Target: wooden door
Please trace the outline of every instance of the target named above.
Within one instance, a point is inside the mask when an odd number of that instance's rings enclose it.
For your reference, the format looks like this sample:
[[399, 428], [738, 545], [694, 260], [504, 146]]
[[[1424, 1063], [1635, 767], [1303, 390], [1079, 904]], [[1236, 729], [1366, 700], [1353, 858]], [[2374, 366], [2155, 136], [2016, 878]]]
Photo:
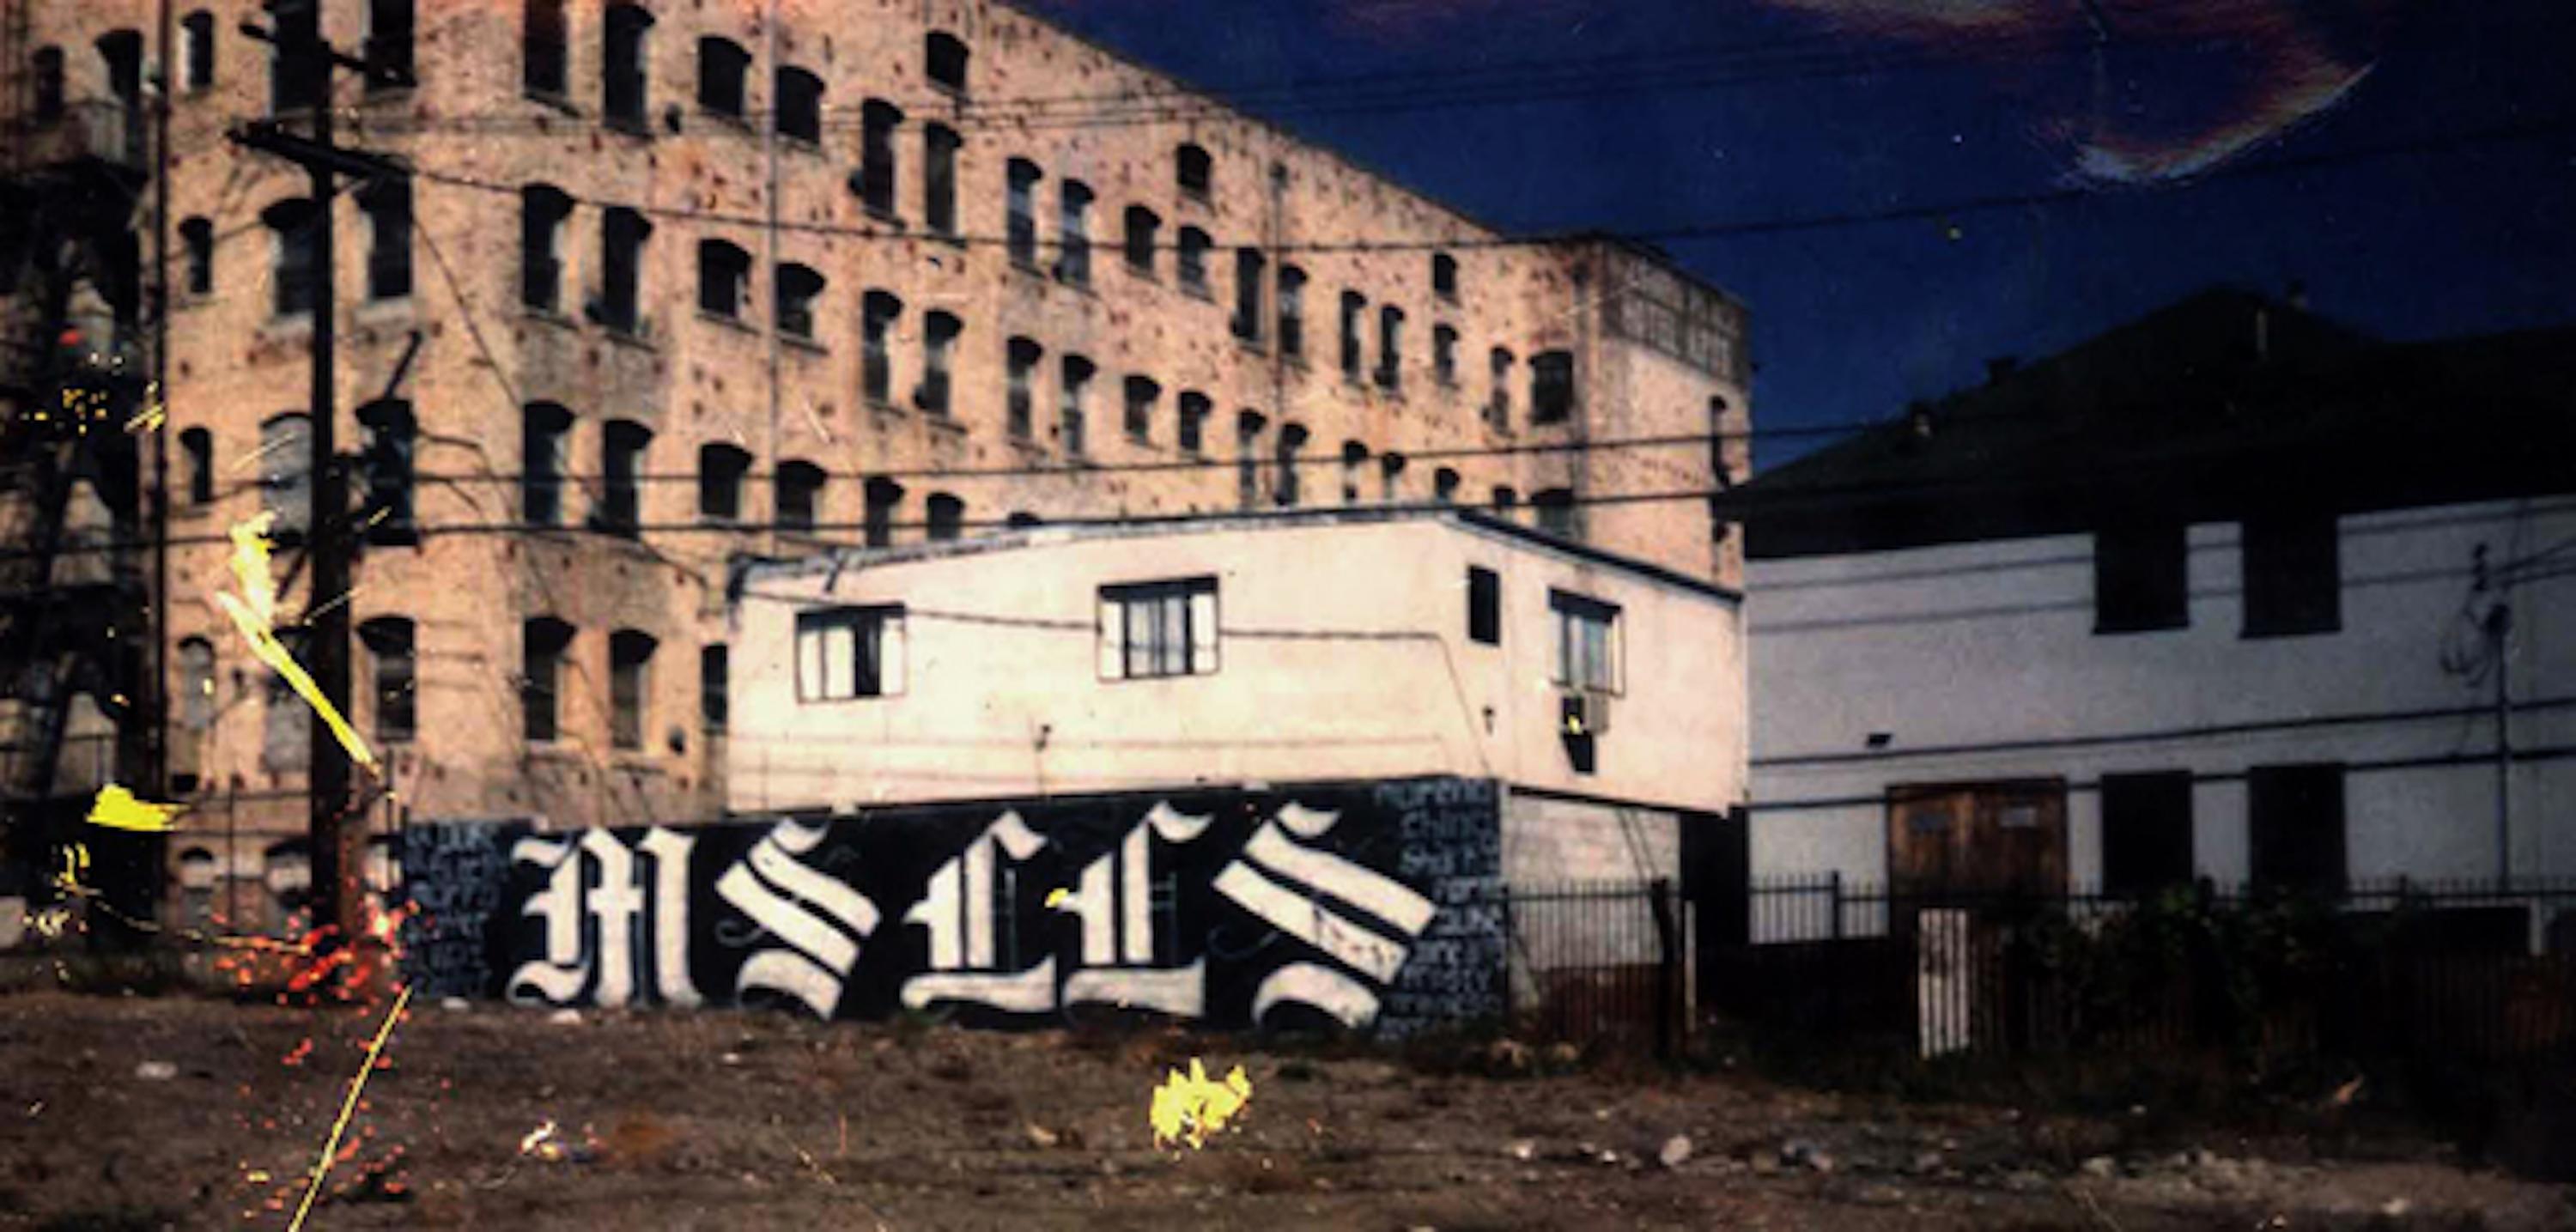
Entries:
[[1890, 890], [1899, 895], [1958, 893], [2060, 893], [2066, 888], [2065, 787], [2063, 779], [1892, 786], [1889, 791], [1887, 846]]

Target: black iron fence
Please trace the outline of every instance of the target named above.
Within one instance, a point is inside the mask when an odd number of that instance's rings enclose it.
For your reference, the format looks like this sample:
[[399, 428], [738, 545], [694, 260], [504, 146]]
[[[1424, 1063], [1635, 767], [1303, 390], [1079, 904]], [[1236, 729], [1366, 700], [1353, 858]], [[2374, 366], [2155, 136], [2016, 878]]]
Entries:
[[1682, 1045], [1694, 1016], [1692, 1000], [1692, 904], [1683, 901], [1673, 881], [1601, 882], [1511, 887], [1501, 893], [1508, 923], [1507, 992], [1514, 1032], [1537, 1040], [1597, 1047], [1651, 1048], [1659, 1055], [1670, 1055]]
[[2489, 882], [2394, 879], [2309, 892], [2201, 884], [2148, 895], [1895, 892], [1829, 878], [1755, 884], [1748, 890], [1746, 943], [1711, 953], [1701, 975], [1713, 1009], [1757, 1025], [1788, 1029], [1809, 1040], [1881, 1039], [1929, 1057], [2085, 1050], [2099, 1054], [2218, 1045], [2259, 1056], [2428, 1056], [2481, 1060], [2576, 1059], [2576, 880]]

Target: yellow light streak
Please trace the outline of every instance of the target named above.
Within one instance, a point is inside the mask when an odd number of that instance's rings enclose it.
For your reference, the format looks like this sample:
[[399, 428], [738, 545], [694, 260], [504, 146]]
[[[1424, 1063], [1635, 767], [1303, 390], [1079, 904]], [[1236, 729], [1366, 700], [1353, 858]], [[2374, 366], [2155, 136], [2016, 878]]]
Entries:
[[413, 989], [405, 984], [373, 1039], [359, 1072], [352, 1080], [342, 1107], [318, 1158], [311, 1178], [297, 1212], [289, 1226], [289, 1232], [299, 1232], [320, 1192], [322, 1183], [336, 1155], [340, 1141], [355, 1112], [363, 1089], [376, 1064], [377, 1060], [408, 1003]]
[[167, 832], [173, 828], [175, 817], [187, 809], [184, 804], [163, 804], [141, 800], [125, 787], [110, 783], [101, 788], [86, 819], [89, 824], [115, 829], [146, 833]]
[[273, 512], [263, 512], [229, 529], [234, 548], [229, 565], [241, 587], [241, 596], [219, 590], [215, 597], [249, 641], [254, 654], [276, 672], [321, 715], [333, 734], [354, 761], [371, 769], [378, 765], [371, 751], [274, 633], [276, 603], [275, 584], [270, 575], [270, 542], [266, 535], [274, 519]]

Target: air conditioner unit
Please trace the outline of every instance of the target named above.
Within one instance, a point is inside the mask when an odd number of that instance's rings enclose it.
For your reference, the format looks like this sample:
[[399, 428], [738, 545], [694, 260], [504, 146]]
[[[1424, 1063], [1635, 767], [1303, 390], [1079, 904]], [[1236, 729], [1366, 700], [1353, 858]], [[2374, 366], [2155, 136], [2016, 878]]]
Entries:
[[1570, 736], [1600, 736], [1610, 729], [1611, 698], [1607, 694], [1588, 691], [1571, 691], [1561, 694], [1561, 732]]

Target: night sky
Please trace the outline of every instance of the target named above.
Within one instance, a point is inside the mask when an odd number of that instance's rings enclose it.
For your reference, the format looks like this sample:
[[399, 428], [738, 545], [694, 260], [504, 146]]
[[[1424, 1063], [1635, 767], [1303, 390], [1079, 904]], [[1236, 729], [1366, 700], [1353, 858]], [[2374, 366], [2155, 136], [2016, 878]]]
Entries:
[[[2541, 0], [1436, 0], [1022, 0], [1089, 37], [1201, 85], [1490, 223], [1515, 232], [1593, 228], [1631, 234], [2059, 193], [2062, 199], [1855, 225], [1658, 241], [1686, 268], [1741, 297], [1753, 308], [1757, 428], [1875, 419], [1981, 378], [1989, 356], [2043, 356], [2216, 282], [2277, 294], [2299, 281], [2316, 311], [2374, 335], [2403, 340], [2576, 322], [2576, 2]], [[1763, 442], [1756, 463], [1774, 465], [1813, 444]]]

